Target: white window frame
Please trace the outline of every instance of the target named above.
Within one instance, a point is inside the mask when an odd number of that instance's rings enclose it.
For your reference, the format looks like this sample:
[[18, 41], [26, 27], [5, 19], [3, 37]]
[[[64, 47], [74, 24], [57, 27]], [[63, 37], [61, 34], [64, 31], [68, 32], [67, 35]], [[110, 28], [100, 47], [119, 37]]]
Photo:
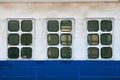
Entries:
[[[35, 45], [34, 40], [35, 42], [34, 38], [35, 40], [34, 35], [34, 29], [35, 25], [33, 24], [35, 24], [35, 20], [32, 18], [8, 18], [6, 19], [7, 23], [6, 22], [7, 26], [7, 38], [9, 34], [18, 34], [20, 36], [19, 39], [19, 44], [17, 45], [9, 45], [7, 41], [7, 54], [6, 52], [7, 56], [7, 60], [33, 60], [35, 58], [34, 49], [34, 43]], [[21, 29], [21, 22], [24, 20], [31, 20], [32, 22], [32, 31], [28, 32], [23, 32]], [[19, 31], [13, 32], [9, 31], [8, 28], [8, 22], [11, 20], [18, 20], [19, 22]], [[11, 47], [17, 47], [19, 50], [19, 57], [15, 59], [12, 59], [8, 57], [8, 49]], [[24, 34], [31, 34], [32, 36], [32, 44], [30, 45], [21, 45], [21, 35]], [[23, 47], [30, 47], [32, 50], [32, 57], [27, 59], [26, 57], [25, 59], [21, 57], [21, 51]], [[7, 40], [8, 42], [8, 39]]]
[[[46, 43], [47, 41], [47, 35], [50, 34], [58, 34], [59, 36], [59, 44], [57, 45], [49, 45], [47, 42], [47, 49], [45, 50], [48, 50], [49, 47], [57, 47], [59, 50], [59, 57], [54, 59], [50, 58], [49, 59], [46, 52], [46, 59], [49, 60], [73, 60], [75, 55], [74, 50], [74, 33], [75, 23], [73, 22], [75, 22], [74, 18], [46, 18]], [[63, 20], [71, 20], [72, 24], [72, 28], [71, 32], [62, 32], [60, 28], [60, 22]], [[61, 44], [60, 43], [60, 35], [63, 34], [71, 34], [72, 36], [72, 44], [69, 46], [65, 46]], [[50, 20], [57, 20], [59, 23], [59, 30], [56, 32], [49, 32], [47, 28], [47, 22]], [[70, 47], [72, 51], [72, 52], [71, 56], [72, 54], [71, 58], [67, 59], [61, 58], [60, 54], [61, 56], [61, 48], [63, 47]], [[47, 51], [47, 52], [48, 52], [49, 51]]]
[[[115, 59], [115, 55], [114, 50], [115, 52], [114, 45], [115, 41], [114, 43], [115, 40], [114, 39], [115, 34], [114, 36], [114, 26], [115, 28], [114, 24], [114, 20], [115, 22], [114, 18], [87, 18], [86, 21], [86, 31], [87, 29], [86, 38], [86, 45], [87, 43], [86, 50], [86, 59], [89, 60], [114, 60]], [[89, 32], [87, 28], [88, 26], [87, 25], [89, 20], [97, 20], [99, 23], [99, 30], [95, 32]], [[101, 26], [100, 22], [103, 20], [111, 20], [112, 22], [112, 30], [107, 32], [105, 32], [101, 31], [101, 29], [100, 24]], [[103, 45], [101, 44], [101, 40], [100, 35], [103, 34], [103, 33], [107, 34], [105, 33], [110, 33], [112, 36], [112, 44], [110, 45]], [[99, 44], [97, 45], [89, 45], [87, 41], [87, 38], [88, 34], [98, 34], [99, 36]], [[104, 47], [111, 47], [112, 49], [112, 58], [105, 59], [101, 57], [101, 48]], [[94, 47], [98, 48], [99, 52], [99, 57], [95, 59], [89, 59], [88, 56], [88, 48], [91, 48], [89, 47]]]

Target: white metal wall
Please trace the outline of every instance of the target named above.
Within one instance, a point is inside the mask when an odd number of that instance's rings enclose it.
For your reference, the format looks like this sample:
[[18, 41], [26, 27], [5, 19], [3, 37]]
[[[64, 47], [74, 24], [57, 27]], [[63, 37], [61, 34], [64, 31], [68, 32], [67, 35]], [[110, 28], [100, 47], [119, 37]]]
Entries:
[[46, 18], [71, 18], [75, 19], [74, 33], [73, 35], [74, 43], [74, 49], [73, 47], [74, 52], [73, 54], [74, 58], [72, 59], [81, 60], [87, 60], [87, 55], [86, 57], [87, 52], [86, 48], [87, 46], [86, 37], [87, 35], [86, 31], [87, 33], [86, 19], [90, 18], [99, 19], [97, 18], [104, 19], [114, 19], [113, 38], [113, 44], [114, 42], [113, 49], [114, 58], [111, 59], [114, 60], [120, 60], [120, 36], [119, 38], [120, 30], [120, 2], [116, 3], [106, 3], [102, 2], [102, 3], [97, 2], [95, 3], [0, 3], [0, 59], [6, 60], [7, 58], [7, 18], [34, 18], [35, 20], [35, 31], [34, 35], [35, 40], [34, 41], [35, 45], [34, 46], [34, 54], [33, 52], [34, 58], [32, 59], [47, 60], [47, 49], [46, 26]]

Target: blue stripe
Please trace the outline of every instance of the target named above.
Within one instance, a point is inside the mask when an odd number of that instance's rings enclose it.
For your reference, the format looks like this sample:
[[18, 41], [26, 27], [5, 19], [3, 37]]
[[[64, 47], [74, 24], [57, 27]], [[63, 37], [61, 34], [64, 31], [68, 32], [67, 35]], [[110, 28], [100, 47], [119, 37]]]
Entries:
[[19, 80], [23, 79], [28, 80], [105, 80], [120, 80], [120, 61], [0, 61], [0, 80]]

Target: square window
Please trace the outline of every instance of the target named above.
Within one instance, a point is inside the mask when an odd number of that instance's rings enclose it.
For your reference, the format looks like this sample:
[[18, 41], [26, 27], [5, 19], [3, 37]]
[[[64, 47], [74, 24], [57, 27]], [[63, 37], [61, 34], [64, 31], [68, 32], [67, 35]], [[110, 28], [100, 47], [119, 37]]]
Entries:
[[10, 20], [8, 23], [8, 30], [14, 32], [19, 31], [19, 21], [15, 20]]
[[21, 57], [24, 59], [31, 58], [32, 56], [32, 49], [29, 47], [23, 47], [21, 51]]
[[24, 45], [31, 45], [32, 43], [32, 35], [30, 34], [22, 34], [21, 37], [21, 44]]
[[48, 58], [58, 58], [59, 56], [59, 49], [56, 47], [51, 47], [49, 48], [48, 49]]
[[8, 50], [8, 58], [15, 59], [19, 57], [19, 49], [16, 47], [10, 47]]
[[59, 22], [56, 20], [49, 20], [47, 24], [48, 31], [53, 32], [57, 32], [59, 29]]
[[64, 45], [71, 45], [72, 43], [72, 35], [70, 34], [62, 34], [61, 37], [61, 44]]
[[19, 43], [19, 35], [17, 34], [9, 34], [8, 37], [8, 44], [13, 45], [18, 45]]
[[103, 47], [101, 50], [101, 57], [105, 59], [110, 58], [112, 58], [112, 48], [110, 47]]
[[72, 24], [71, 20], [62, 20], [61, 23], [61, 31], [64, 32], [70, 32], [72, 29]]
[[99, 43], [99, 38], [98, 34], [89, 34], [88, 37], [87, 41], [88, 39], [88, 44], [91, 45], [98, 45]]
[[99, 22], [96, 20], [90, 20], [89, 22], [88, 20], [87, 27], [88, 31], [93, 32], [97, 32], [99, 29]]
[[48, 37], [48, 44], [51, 45], [58, 45], [59, 43], [59, 35], [57, 34], [49, 34]]
[[99, 49], [95, 47], [92, 47], [88, 48], [88, 58], [91, 59], [95, 59], [99, 57]]
[[111, 45], [112, 43], [112, 35], [110, 34], [102, 34], [101, 37], [101, 44], [104, 45]]
[[32, 31], [32, 20], [23, 20], [21, 23], [21, 30], [24, 32], [28, 32]]
[[102, 20], [101, 23], [101, 30], [105, 32], [106, 31], [111, 31], [112, 29], [112, 21], [110, 20]]
[[69, 47], [65, 47], [61, 48], [61, 58], [65, 58], [68, 59], [72, 57], [72, 49]]

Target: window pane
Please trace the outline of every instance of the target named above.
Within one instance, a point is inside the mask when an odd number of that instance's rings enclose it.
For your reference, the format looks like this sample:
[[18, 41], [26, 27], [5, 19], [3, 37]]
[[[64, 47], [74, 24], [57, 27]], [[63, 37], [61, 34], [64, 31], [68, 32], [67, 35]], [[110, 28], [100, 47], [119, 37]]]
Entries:
[[64, 45], [71, 45], [72, 43], [72, 35], [70, 34], [62, 34], [61, 37], [61, 44]]
[[61, 57], [64, 58], [71, 58], [72, 56], [72, 49], [69, 47], [63, 47], [61, 50]]
[[22, 34], [21, 37], [21, 44], [24, 45], [31, 45], [32, 43], [32, 35], [30, 34]]
[[19, 21], [15, 20], [10, 20], [8, 23], [8, 30], [13, 32], [18, 31], [19, 31]]
[[58, 45], [59, 43], [59, 38], [58, 34], [49, 34], [48, 37], [48, 44], [51, 45]]
[[8, 44], [13, 45], [18, 45], [19, 43], [19, 35], [17, 34], [9, 34], [8, 37]]
[[48, 58], [58, 58], [59, 56], [59, 49], [55, 47], [51, 47], [49, 48], [48, 49]]
[[23, 47], [25, 48], [22, 48], [21, 53], [21, 57], [24, 59], [33, 57], [32, 56], [32, 49], [28, 47]]
[[66, 32], [70, 32], [72, 29], [72, 24], [71, 20], [62, 20], [61, 23], [61, 31]]
[[59, 22], [56, 20], [49, 20], [47, 24], [48, 27], [48, 31], [53, 32], [57, 32], [59, 29]]
[[101, 57], [106, 59], [107, 58], [112, 58], [112, 48], [108, 47], [103, 47], [101, 50]]
[[21, 23], [21, 27], [22, 31], [27, 32], [32, 31], [32, 21], [30, 20], [23, 20]]
[[88, 47], [88, 58], [93, 59], [95, 59], [99, 57], [99, 49], [94, 47], [90, 47], [89, 49]]
[[10, 47], [8, 50], [8, 58], [15, 59], [19, 57], [19, 49], [16, 47]]
[[87, 29], [88, 27], [88, 31], [94, 32], [95, 30], [95, 32], [99, 30], [99, 22], [96, 20], [92, 20], [88, 21], [87, 27], [88, 25]]
[[112, 35], [110, 34], [102, 34], [101, 37], [101, 44], [104, 45], [111, 45], [112, 43]]
[[102, 20], [101, 23], [101, 30], [104, 31], [111, 31], [112, 29], [112, 21], [110, 20]]
[[88, 44], [91, 45], [98, 45], [99, 43], [99, 38], [98, 34], [89, 34], [88, 37]]

